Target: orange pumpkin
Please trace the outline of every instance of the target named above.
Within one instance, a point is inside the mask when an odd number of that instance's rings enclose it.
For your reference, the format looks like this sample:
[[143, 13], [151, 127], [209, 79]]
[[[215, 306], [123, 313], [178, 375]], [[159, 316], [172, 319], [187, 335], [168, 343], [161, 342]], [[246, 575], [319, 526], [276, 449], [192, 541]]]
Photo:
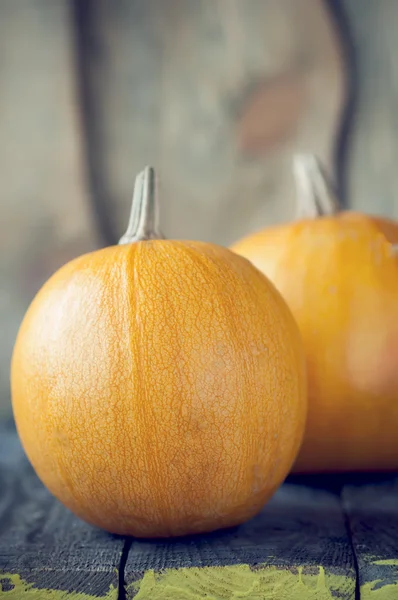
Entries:
[[306, 418], [305, 362], [298, 329], [289, 309], [272, 284], [246, 260], [223, 248], [208, 243], [158, 240], [153, 170], [148, 169], [137, 178], [130, 226], [120, 245], [103, 249], [73, 260], [49, 279], [31, 304], [19, 332], [12, 359], [12, 396], [16, 423], [24, 448], [39, 476], [53, 494], [80, 517], [111, 532], [149, 537], [202, 532], [239, 524], [257, 513], [289, 472], [301, 442]]
[[318, 162], [311, 155], [297, 158], [296, 168], [301, 216], [309, 215], [290, 224], [273, 227], [247, 237], [233, 246], [233, 250], [247, 258], [271, 279], [287, 301], [301, 330], [307, 357], [309, 408], [305, 438], [294, 471], [311, 471], [387, 470], [398, 468], [398, 260], [394, 246], [398, 241], [398, 224], [388, 219], [374, 217], [356, 212], [339, 212], [332, 190], [323, 175]]

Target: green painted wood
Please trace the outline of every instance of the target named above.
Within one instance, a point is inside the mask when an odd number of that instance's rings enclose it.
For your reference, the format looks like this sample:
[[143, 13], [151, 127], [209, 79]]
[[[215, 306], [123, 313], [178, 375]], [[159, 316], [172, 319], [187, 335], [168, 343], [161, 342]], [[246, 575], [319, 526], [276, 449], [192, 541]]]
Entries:
[[209, 597], [213, 600], [229, 600], [233, 598], [246, 598], [274, 600], [331, 600], [335, 598], [354, 600], [355, 594], [356, 576], [353, 555], [338, 494], [319, 488], [307, 486], [296, 481], [291, 483], [285, 483], [259, 516], [247, 523], [234, 529], [203, 536], [195, 536], [172, 541], [133, 541], [129, 552], [125, 573], [128, 596], [146, 600], [173, 598], [180, 600], [196, 600]]
[[35, 600], [87, 600], [98, 598], [117, 600], [119, 585], [119, 567], [125, 542], [123, 538], [112, 536], [77, 519], [50, 494], [39, 481], [25, 457], [15, 432], [2, 429], [0, 433], [0, 599], [18, 600], [24, 598]]
[[0, 431], [0, 597], [16, 600], [24, 597], [41, 600], [92, 600], [97, 597], [115, 600], [126, 591], [127, 597], [142, 600], [197, 600], [209, 597], [213, 600], [244, 598], [275, 600], [332, 600], [336, 598], [356, 600], [357, 572], [361, 600], [397, 600], [398, 594], [398, 476], [295, 477], [287, 481], [258, 516], [242, 526], [201, 536], [193, 536], [172, 540], [125, 540], [89, 526], [72, 515], [40, 483], [27, 461], [14, 429], [10, 427]]
[[372, 482], [363, 478], [359, 478], [356, 484], [345, 485], [342, 492], [343, 505], [348, 519], [353, 548], [355, 552], [358, 568], [361, 600], [398, 600], [398, 475], [380, 475], [374, 477]]
[[38, 480], [27, 461], [14, 430], [2, 429], [0, 436], [0, 594], [13, 600], [23, 596], [48, 600], [91, 600], [96, 597], [115, 599], [126, 590], [127, 598], [158, 600], [194, 600], [209, 597], [213, 600], [246, 597], [255, 600], [265, 597], [271, 600], [331, 600], [335, 597], [354, 600], [355, 588], [355, 574], [354, 561], [338, 494], [312, 485], [303, 485], [303, 480], [297, 479], [284, 484], [259, 516], [240, 527], [205, 535], [162, 541], [124, 540], [87, 525], [75, 517], [51, 496]]

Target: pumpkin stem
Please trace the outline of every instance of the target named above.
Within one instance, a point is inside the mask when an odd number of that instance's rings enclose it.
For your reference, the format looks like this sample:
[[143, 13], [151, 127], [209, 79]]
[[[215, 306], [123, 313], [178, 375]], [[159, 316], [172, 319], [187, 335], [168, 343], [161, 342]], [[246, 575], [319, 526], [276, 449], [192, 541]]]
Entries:
[[294, 157], [293, 169], [295, 178], [298, 200], [298, 218], [315, 218], [321, 216], [332, 215], [338, 212], [339, 208], [339, 203], [334, 188], [328, 179], [318, 159], [313, 154], [299, 154]]
[[131, 211], [128, 225], [126, 233], [120, 238], [119, 245], [154, 239], [165, 239], [159, 228], [159, 211], [157, 195], [155, 170], [148, 166], [137, 175], [135, 179]]

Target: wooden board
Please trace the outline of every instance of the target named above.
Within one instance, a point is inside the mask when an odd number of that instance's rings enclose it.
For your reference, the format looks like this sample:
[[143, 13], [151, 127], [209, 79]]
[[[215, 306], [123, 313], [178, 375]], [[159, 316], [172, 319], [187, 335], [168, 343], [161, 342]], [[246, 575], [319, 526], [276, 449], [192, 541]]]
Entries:
[[[155, 600], [196, 600], [207, 596], [215, 600], [236, 597], [259, 599], [265, 597], [270, 600], [331, 600], [335, 597], [354, 600], [355, 580], [354, 561], [337, 493], [293, 483], [285, 483], [261, 515], [241, 527], [208, 535], [164, 541], [126, 541], [86, 525], [63, 508], [43, 487], [28, 464], [14, 432], [1, 430], [0, 438], [0, 594], [13, 600], [21, 598], [29, 592], [35, 600], [92, 600], [97, 597], [111, 599], [122, 598], [125, 591], [128, 598]], [[33, 596], [34, 590], [40, 590], [41, 596]]]
[[351, 206], [355, 209], [398, 218], [398, 178], [396, 166], [398, 162], [397, 109], [398, 83], [398, 63], [396, 59], [398, 48], [396, 25], [398, 18], [398, 2], [391, 0], [376, 1], [368, 0], [341, 0], [348, 16], [357, 67], [357, 99], [348, 157], [348, 189]]
[[175, 541], [144, 542], [134, 541], [130, 549], [125, 571], [125, 578], [128, 597], [138, 600], [197, 600], [208, 597], [214, 600], [228, 600], [235, 598], [278, 600], [331, 600], [335, 598], [354, 600], [355, 592], [355, 574], [354, 561], [338, 496], [326, 490], [308, 487], [295, 483], [285, 483], [259, 516], [238, 528], [209, 535], [192, 537]]
[[361, 600], [398, 600], [398, 476], [393, 477], [389, 476], [381, 476], [375, 477], [372, 483], [364, 482], [353, 485], [345, 485], [342, 493], [343, 505], [346, 511], [358, 568]]
[[19, 324], [27, 307], [37, 290], [56, 269], [72, 258], [99, 245], [86, 187], [84, 159], [80, 127], [79, 99], [76, 86], [74, 44], [70, 4], [67, 0], [1, 0], [0, 5], [0, 129], [1, 133], [0, 156], [0, 279], [1, 283], [0, 300], [0, 416], [10, 413], [9, 392], [9, 366], [12, 349]]
[[239, 527], [206, 535], [169, 540], [128, 540], [108, 534], [77, 519], [48, 493], [34, 474], [24, 455], [14, 428], [0, 430], [0, 598], [15, 600], [26, 597], [35, 600], [92, 600], [96, 599], [177, 600], [229, 600], [236, 598], [279, 600], [397, 600], [398, 593], [398, 475], [291, 477], [257, 517]]
[[118, 599], [119, 579], [119, 568], [125, 543], [122, 538], [109, 535], [84, 523], [75, 517], [50, 495], [36, 477], [26, 459], [15, 433], [1, 430], [0, 435], [0, 599], [21, 600], [26, 597], [35, 600], [94, 600], [98, 598], [113, 600]]
[[335, 26], [325, 3], [319, 0], [281, 0], [277, 2], [225, 0], [215, 3], [211, 0], [155, 0], [144, 2], [89, 0], [85, 5], [82, 34], [85, 40], [85, 83], [93, 160], [96, 165], [96, 185], [107, 204], [114, 240], [125, 231], [134, 174], [150, 162], [157, 169], [160, 179], [162, 230], [169, 237], [201, 239], [228, 244], [252, 230], [273, 222], [289, 220], [295, 215], [295, 194], [291, 168], [292, 153], [298, 150], [314, 152], [331, 171], [346, 93], [344, 59]]

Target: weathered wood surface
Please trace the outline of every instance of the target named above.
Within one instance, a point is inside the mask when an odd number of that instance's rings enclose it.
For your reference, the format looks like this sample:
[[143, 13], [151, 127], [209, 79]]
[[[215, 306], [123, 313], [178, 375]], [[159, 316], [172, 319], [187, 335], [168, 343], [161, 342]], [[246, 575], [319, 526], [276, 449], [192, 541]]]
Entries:
[[96, 598], [150, 600], [230, 600], [237, 598], [277, 600], [397, 600], [398, 593], [398, 475], [357, 476], [318, 476], [289, 478], [258, 517], [239, 527], [207, 535], [169, 540], [125, 540], [85, 524], [60, 505], [44, 488], [29, 466], [13, 428], [0, 430], [0, 598], [15, 600], [26, 597], [35, 600], [92, 600]]
[[54, 270], [78, 254], [116, 240], [125, 229], [134, 176], [148, 161], [156, 166], [161, 179], [163, 229], [168, 236], [201, 239], [227, 243], [266, 223], [289, 219], [294, 213], [294, 188], [291, 173], [291, 155], [297, 149], [315, 152], [326, 166], [332, 169], [335, 141], [345, 100], [345, 76], [339, 38], [325, 4], [319, 0], [290, 0], [230, 0], [214, 4], [211, 0], [152, 0], [146, 3], [127, 0], [88, 0], [84, 2], [61, 0], [3, 0], [0, 4], [0, 128], [2, 136], [0, 163], [2, 217], [0, 221], [0, 326], [2, 333], [0, 352], [0, 413], [10, 412], [8, 374], [12, 348], [19, 323], [35, 292]]
[[353, 484], [345, 486], [342, 493], [343, 505], [348, 518], [353, 547], [357, 559], [361, 597], [362, 600], [398, 600], [398, 476], [394, 477], [388, 476], [377, 476], [371, 484], [362, 478], [362, 483]]
[[[91, 527], [74, 517], [47, 492], [33, 473], [24, 456], [14, 432], [0, 432], [0, 596], [19, 599], [32, 590], [41, 590], [43, 599], [59, 598], [66, 599], [73, 592], [81, 594], [75, 598], [90, 600], [96, 597], [116, 598], [118, 585], [124, 581], [128, 598], [177, 600], [207, 597], [218, 599], [229, 599], [233, 597], [262, 598], [266, 592], [270, 599], [288, 598], [331, 599], [335, 593], [343, 599], [352, 600], [355, 587], [354, 562], [338, 496], [326, 491], [308, 488], [295, 484], [285, 484], [260, 516], [241, 527], [223, 532], [171, 541], [133, 541], [124, 546], [124, 540]], [[122, 557], [123, 547], [129, 550], [126, 565]], [[51, 596], [50, 590], [59, 590], [60, 596]]]
[[354, 208], [398, 218], [398, 172], [396, 166], [398, 162], [398, 137], [396, 133], [398, 125], [397, 100], [398, 94], [398, 73], [396, 24], [398, 19], [398, 2], [394, 0], [343, 0], [349, 22], [354, 49], [357, 74], [357, 101], [348, 157], [348, 190], [350, 205]]
[[104, 191], [115, 239], [125, 228], [133, 177], [146, 163], [153, 163], [161, 178], [163, 230], [168, 237], [203, 239], [227, 244], [254, 228], [276, 221], [287, 220], [295, 214], [294, 188], [291, 172], [291, 154], [297, 150], [314, 151], [328, 168], [332, 167], [335, 141], [345, 100], [345, 81], [344, 64], [338, 36], [325, 4], [319, 0], [249, 0], [227, 0], [215, 3], [211, 0], [153, 0], [149, 2], [91, 0], [85, 4], [82, 34], [87, 41], [85, 55], [85, 88], [88, 99], [91, 145], [97, 166], [94, 176], [96, 188]]
[[74, 42], [70, 5], [67, 0], [0, 0], [0, 130], [1, 134], [0, 155], [0, 329], [1, 333], [0, 356], [0, 415], [9, 409], [9, 361], [17, 330], [26, 308], [39, 287], [57, 268], [75, 256], [94, 248], [99, 243], [86, 189], [78, 97], [76, 88]]
[[2, 430], [0, 434], [0, 599], [19, 600], [25, 598], [37, 600], [92, 600], [96, 598], [117, 599], [119, 586], [119, 568], [122, 558], [124, 540], [87, 525], [75, 517], [58, 502], [41, 484], [28, 463], [14, 432], [6, 432]]
[[286, 483], [281, 488], [259, 516], [238, 528], [205, 536], [197, 536], [179, 541], [151, 542], [134, 541], [130, 549], [125, 571], [127, 596], [143, 600], [174, 598], [184, 600], [209, 597], [215, 600], [227, 600], [235, 598], [278, 600], [331, 600], [335, 597], [354, 600], [356, 579], [353, 556], [338, 495], [324, 490]]
[[[289, 154], [295, 149], [316, 152], [327, 166], [332, 164], [333, 147], [346, 92], [343, 58], [325, 3], [315, 0], [290, 0], [242, 1], [180, 0], [143, 2], [102, 0], [70, 3], [65, 0], [2, 0], [0, 7], [0, 127], [2, 142], [0, 150], [1, 202], [0, 237], [0, 325], [2, 336], [0, 351], [0, 413], [10, 412], [8, 374], [10, 356], [18, 324], [35, 291], [54, 269], [73, 256], [106, 242], [97, 234], [101, 231], [115, 240], [124, 228], [134, 173], [149, 161], [155, 163], [162, 178], [164, 232], [177, 237], [200, 237], [226, 243], [268, 222], [288, 219], [292, 213], [293, 186], [289, 171]], [[396, 0], [329, 0], [328, 5], [342, 5], [347, 14], [357, 69], [352, 86], [358, 86], [345, 168], [348, 178], [349, 203], [355, 208], [397, 216], [397, 162], [396, 119], [397, 73], [395, 24], [398, 16]], [[75, 21], [71, 9], [73, 3], [86, 17], [76, 45]], [[98, 226], [98, 205], [102, 203], [111, 227]]]

